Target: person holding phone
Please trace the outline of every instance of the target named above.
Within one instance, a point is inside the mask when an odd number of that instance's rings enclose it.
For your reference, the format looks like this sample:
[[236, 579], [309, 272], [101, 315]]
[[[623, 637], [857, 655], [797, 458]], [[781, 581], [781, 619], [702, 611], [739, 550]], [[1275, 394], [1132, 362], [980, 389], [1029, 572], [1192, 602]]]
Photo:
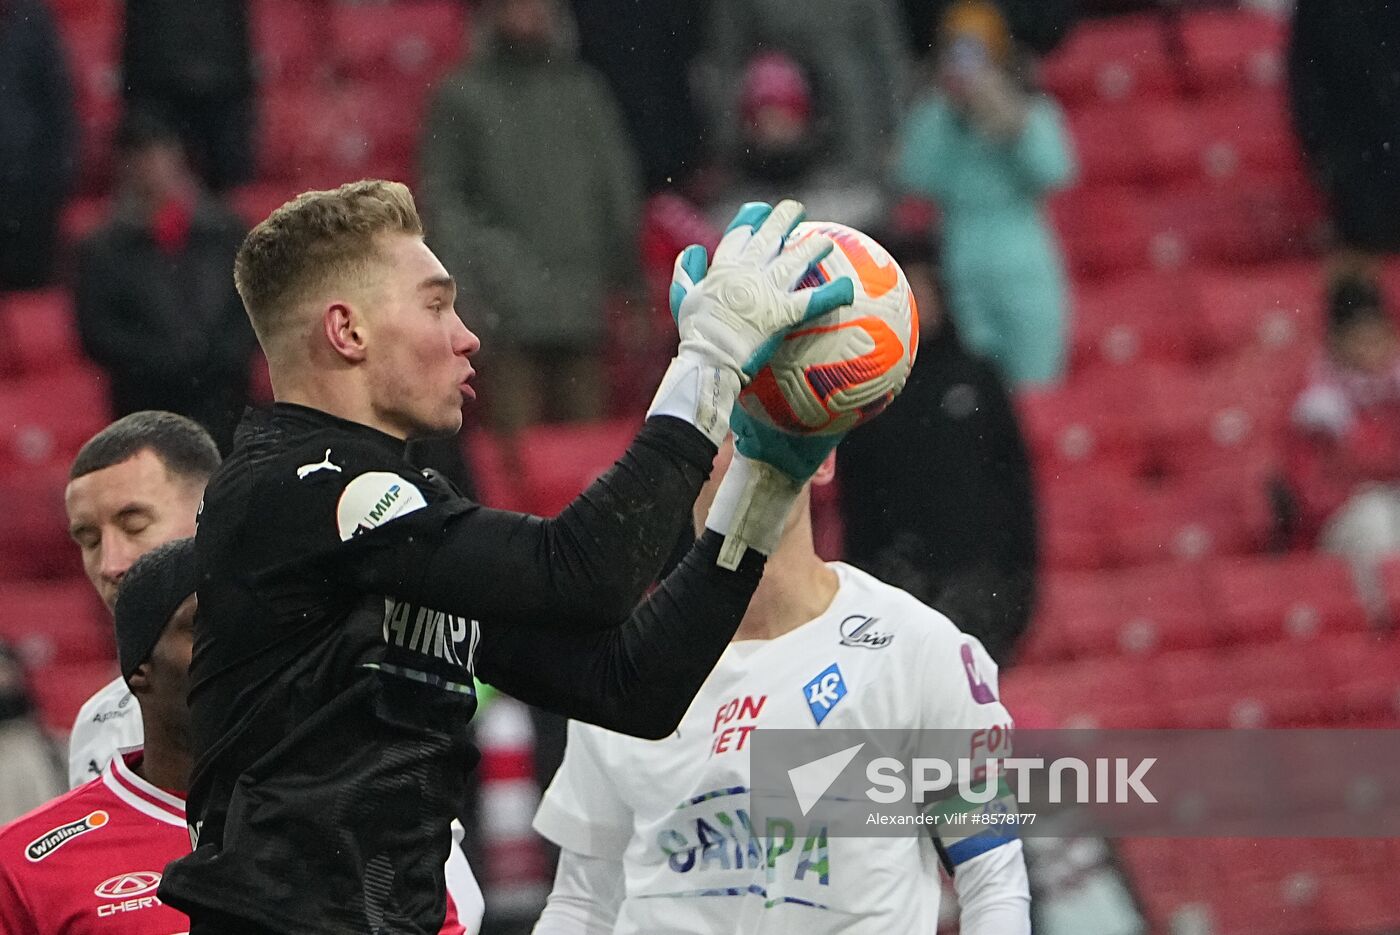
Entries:
[[1075, 172], [1060, 108], [1049, 97], [1031, 92], [1016, 68], [1016, 49], [1002, 14], [986, 0], [962, 0], [951, 5], [943, 18], [930, 86], [900, 129], [894, 183], [902, 192], [932, 199], [940, 206], [947, 284], [959, 331], [970, 349], [995, 363], [1007, 381], [1016, 385], [1053, 383], [1061, 376], [1065, 361], [1067, 302], [1065, 276], [1056, 240], [1042, 212], [1046, 194], [1069, 183]]

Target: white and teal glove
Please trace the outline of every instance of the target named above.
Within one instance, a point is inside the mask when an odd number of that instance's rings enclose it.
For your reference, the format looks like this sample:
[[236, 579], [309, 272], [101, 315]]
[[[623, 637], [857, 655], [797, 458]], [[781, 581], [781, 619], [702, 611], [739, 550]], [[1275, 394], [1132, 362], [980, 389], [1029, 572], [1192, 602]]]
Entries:
[[777, 548], [794, 502], [804, 486], [839, 443], [845, 434], [797, 435], [779, 430], [755, 420], [736, 404], [731, 417], [736, 451], [709, 512], [705, 525], [725, 536], [717, 564], [730, 570], [737, 568], [747, 547], [771, 556]]
[[730, 415], [742, 385], [762, 367], [789, 329], [853, 301], [853, 284], [845, 277], [817, 287], [795, 289], [808, 270], [833, 248], [830, 239], [822, 236], [807, 238], [790, 252], [783, 252], [786, 237], [804, 217], [801, 204], [784, 200], [775, 209], [763, 203], [744, 204], [726, 231], [710, 265], [703, 247], [690, 245], [677, 257], [670, 293], [671, 310], [678, 327], [680, 343], [647, 414], [676, 416], [695, 425], [718, 446], [729, 432]]

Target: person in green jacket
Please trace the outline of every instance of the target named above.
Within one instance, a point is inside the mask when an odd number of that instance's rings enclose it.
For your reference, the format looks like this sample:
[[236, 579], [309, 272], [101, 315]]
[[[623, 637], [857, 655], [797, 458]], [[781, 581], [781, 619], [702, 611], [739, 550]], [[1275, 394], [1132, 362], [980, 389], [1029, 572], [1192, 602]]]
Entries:
[[473, 328], [490, 337], [494, 354], [481, 365], [482, 379], [492, 386], [488, 419], [506, 434], [533, 422], [591, 420], [603, 416], [606, 402], [604, 368], [605, 302], [610, 292], [633, 285], [637, 260], [635, 240], [640, 204], [639, 172], [616, 105], [601, 76], [579, 60], [574, 25], [559, 0], [491, 0], [484, 6], [473, 59], [434, 93], [420, 156], [423, 198], [431, 241], [466, 297], [459, 307], [471, 310]]
[[911, 111], [899, 135], [895, 173], [897, 188], [934, 199], [941, 209], [946, 279], [960, 334], [970, 349], [996, 363], [1006, 381], [1016, 386], [1055, 383], [1065, 366], [1067, 298], [1065, 276], [1055, 236], [1043, 216], [1043, 201], [1048, 192], [1068, 184], [1075, 170], [1059, 107], [1049, 98], [1022, 90], [1011, 73], [1012, 42], [1002, 16], [991, 3], [965, 0], [950, 5], [942, 25], [935, 86]]

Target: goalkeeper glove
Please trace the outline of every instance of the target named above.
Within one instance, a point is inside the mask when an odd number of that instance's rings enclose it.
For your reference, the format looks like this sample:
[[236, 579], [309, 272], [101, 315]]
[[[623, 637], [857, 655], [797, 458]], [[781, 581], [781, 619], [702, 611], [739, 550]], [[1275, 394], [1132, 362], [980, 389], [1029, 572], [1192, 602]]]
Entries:
[[672, 415], [694, 424], [718, 446], [729, 432], [729, 417], [742, 384], [763, 366], [790, 328], [854, 301], [853, 284], [845, 277], [815, 288], [794, 289], [811, 267], [833, 248], [829, 237], [807, 237], [790, 252], [782, 252], [786, 237], [804, 217], [801, 204], [786, 200], [773, 209], [762, 203], [750, 203], [741, 208], [717, 247], [712, 268], [701, 246], [689, 246], [677, 257], [670, 294], [671, 308], [680, 335], [680, 345], [647, 414]]
[[717, 564], [732, 570], [737, 567], [747, 547], [770, 556], [776, 550], [793, 504], [803, 487], [843, 438], [845, 434], [797, 435], [779, 430], [756, 420], [736, 404], [731, 417], [736, 452], [717, 493], [706, 522], [706, 526], [725, 536]]

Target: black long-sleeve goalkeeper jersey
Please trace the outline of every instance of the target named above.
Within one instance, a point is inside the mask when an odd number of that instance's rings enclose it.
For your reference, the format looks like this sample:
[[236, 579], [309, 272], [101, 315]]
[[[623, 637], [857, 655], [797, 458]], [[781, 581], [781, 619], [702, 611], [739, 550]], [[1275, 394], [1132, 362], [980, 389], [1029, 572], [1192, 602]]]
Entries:
[[715, 449], [694, 427], [667, 417], [649, 419], [620, 461], [559, 516], [549, 520], [483, 508], [407, 464], [399, 440], [308, 408], [281, 404], [244, 420], [233, 452], [207, 488], [195, 542], [200, 581], [191, 695], [196, 766], [187, 805], [194, 852], [167, 867], [159, 897], [193, 918], [231, 918], [286, 934], [436, 933], [445, 912], [443, 864], [450, 842], [449, 827], [475, 756], [463, 732], [475, 709], [472, 673], [522, 700], [615, 730], [651, 738], [670, 734], [732, 636], [762, 573], [763, 557], [751, 552], [735, 573], [717, 567], [718, 535], [707, 531], [678, 568], [638, 604], [686, 524]]

